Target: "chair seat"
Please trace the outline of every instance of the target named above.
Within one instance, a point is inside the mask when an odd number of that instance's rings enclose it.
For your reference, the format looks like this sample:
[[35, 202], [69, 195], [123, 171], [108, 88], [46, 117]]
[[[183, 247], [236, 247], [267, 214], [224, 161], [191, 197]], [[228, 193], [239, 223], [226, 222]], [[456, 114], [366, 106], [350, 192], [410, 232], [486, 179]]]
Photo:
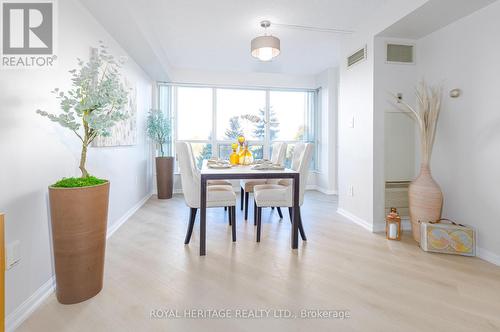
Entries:
[[230, 181], [224, 180], [210, 180], [206, 183], [210, 186], [215, 185], [230, 185], [230, 186], [232, 185]]
[[236, 206], [236, 195], [234, 191], [232, 186], [222, 185], [212, 185], [207, 187], [207, 207], [215, 207]]
[[243, 188], [245, 192], [253, 192], [256, 185], [262, 185], [267, 183], [267, 180], [265, 179], [253, 179], [249, 180], [240, 180], [240, 184], [241, 188]]
[[275, 184], [278, 184], [282, 186], [292, 186], [293, 184], [293, 180], [291, 179], [279, 179], [277, 183]]
[[265, 184], [263, 185], [258, 185], [254, 187], [254, 199], [258, 207], [268, 207], [272, 206], [281, 207], [291, 207], [293, 202], [292, 201], [292, 187], [275, 184]]

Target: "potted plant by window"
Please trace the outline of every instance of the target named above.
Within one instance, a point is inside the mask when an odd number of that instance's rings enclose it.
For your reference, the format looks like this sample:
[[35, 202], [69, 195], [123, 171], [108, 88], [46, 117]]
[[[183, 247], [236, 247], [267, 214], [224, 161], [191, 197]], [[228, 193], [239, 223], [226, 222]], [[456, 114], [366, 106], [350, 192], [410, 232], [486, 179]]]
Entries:
[[94, 296], [102, 290], [110, 181], [89, 175], [86, 168], [87, 152], [89, 146], [97, 136], [110, 136], [110, 129], [119, 121], [123, 120], [127, 117], [123, 110], [128, 98], [128, 93], [121, 82], [120, 65], [107, 51], [106, 47], [101, 43], [98, 53], [85, 62], [78, 58], [78, 68], [71, 70], [72, 87], [67, 91], [60, 91], [57, 87], [53, 92], [59, 101], [62, 112], [56, 115], [37, 109], [39, 114], [74, 132], [82, 144], [79, 168], [82, 175], [78, 178], [64, 178], [49, 187], [49, 194], [56, 279], [56, 294], [59, 302], [65, 304], [78, 303]]
[[157, 189], [157, 197], [160, 199], [168, 199], [172, 198], [173, 192], [173, 166], [174, 158], [170, 156], [165, 156], [164, 147], [165, 144], [170, 143], [171, 139], [171, 121], [161, 110], [150, 110], [147, 121], [147, 131], [148, 135], [155, 143], [160, 154], [161, 155], [156, 157], [156, 167]]

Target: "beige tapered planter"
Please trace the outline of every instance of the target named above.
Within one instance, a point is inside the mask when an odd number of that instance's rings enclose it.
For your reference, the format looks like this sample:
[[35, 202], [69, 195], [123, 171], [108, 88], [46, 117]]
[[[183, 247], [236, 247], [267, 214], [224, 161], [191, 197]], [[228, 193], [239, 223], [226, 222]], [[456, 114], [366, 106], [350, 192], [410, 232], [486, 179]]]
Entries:
[[61, 188], [49, 187], [52, 233], [55, 263], [56, 283], [56, 295], [59, 302], [63, 304], [71, 304], [84, 301], [94, 296], [100, 292], [103, 286], [103, 277], [106, 239], [109, 193], [110, 184], [107, 182], [101, 185], [75, 188]]
[[409, 208], [412, 232], [413, 238], [420, 244], [420, 222], [436, 221], [440, 219], [441, 217], [443, 202], [443, 195], [439, 186], [432, 176], [429, 165], [422, 163], [419, 176], [409, 185]]

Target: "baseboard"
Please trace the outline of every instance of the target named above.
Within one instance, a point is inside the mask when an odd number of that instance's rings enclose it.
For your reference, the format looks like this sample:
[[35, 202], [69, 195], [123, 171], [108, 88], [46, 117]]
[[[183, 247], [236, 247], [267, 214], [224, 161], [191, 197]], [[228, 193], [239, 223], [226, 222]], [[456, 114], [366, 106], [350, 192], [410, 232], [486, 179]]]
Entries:
[[[6, 318], [6, 332], [13, 332], [18, 327], [42, 304], [44, 300], [54, 292], [56, 287], [55, 276], [50, 276], [52, 277], [38, 289], [26, 300], [10, 314]], [[131, 208], [107, 230], [107, 238], [110, 238], [133, 214], [143, 206], [153, 193], [149, 193]]]
[[55, 276], [53, 276], [45, 283], [17, 308], [10, 314], [6, 318], [5, 329], [7, 332], [11, 332], [21, 325], [21, 323], [29, 317], [47, 297], [55, 291]]
[[335, 190], [328, 190], [324, 188], [317, 185], [307, 185], [306, 188], [306, 190], [314, 190], [322, 193], [326, 195], [336, 195], [339, 193]]
[[118, 220], [114, 223], [113, 223], [111, 227], [108, 227], [107, 234], [107, 238], [109, 238], [127, 221], [134, 213], [140, 209], [153, 194], [154, 193], [149, 193], [144, 197], [136, 204], [132, 207]]
[[477, 247], [477, 257], [481, 258], [482, 259], [498, 266], [500, 266], [500, 255], [498, 255], [482, 248]]
[[352, 222], [362, 227], [371, 232], [374, 232], [374, 228], [373, 225], [366, 221], [343, 209], [339, 208], [338, 207], [337, 212], [338, 213]]

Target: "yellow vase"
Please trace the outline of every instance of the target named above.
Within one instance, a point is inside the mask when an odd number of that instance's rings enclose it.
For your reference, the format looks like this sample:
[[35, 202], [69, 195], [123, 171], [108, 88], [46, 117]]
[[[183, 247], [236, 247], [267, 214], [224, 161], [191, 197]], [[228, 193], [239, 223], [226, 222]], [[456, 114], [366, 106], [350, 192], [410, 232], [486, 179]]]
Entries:
[[239, 154], [239, 164], [242, 165], [249, 165], [254, 162], [252, 161], [254, 160], [253, 156], [251, 152], [248, 148], [248, 146], [245, 146], [241, 152]]
[[230, 164], [235, 165], [239, 164], [239, 155], [236, 151], [238, 147], [238, 144], [234, 143], [231, 146], [233, 151], [230, 156]]

